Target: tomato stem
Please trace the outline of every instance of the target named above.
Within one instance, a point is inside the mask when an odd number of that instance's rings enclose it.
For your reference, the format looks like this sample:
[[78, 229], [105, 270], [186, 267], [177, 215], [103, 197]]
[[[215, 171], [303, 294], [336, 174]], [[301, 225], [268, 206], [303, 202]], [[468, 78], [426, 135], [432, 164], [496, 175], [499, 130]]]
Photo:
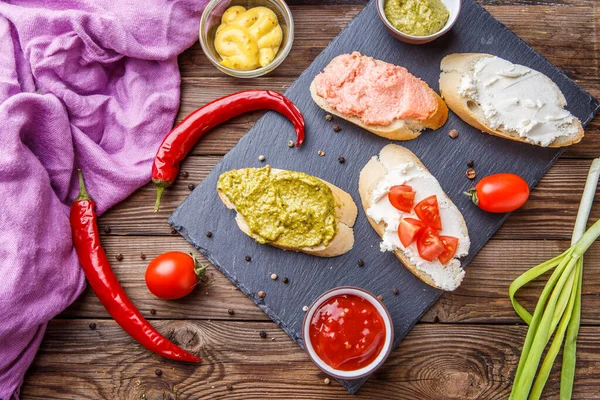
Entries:
[[192, 258], [194, 263], [194, 270], [198, 279], [198, 281], [201, 281], [204, 277], [206, 273], [206, 271], [208, 267], [206, 264], [199, 263], [195, 255], [195, 254], [190, 252], [189, 254]]
[[476, 191], [476, 189], [472, 189], [470, 190], [462, 193], [465, 195], [469, 197], [475, 205], [478, 205], [479, 201]]

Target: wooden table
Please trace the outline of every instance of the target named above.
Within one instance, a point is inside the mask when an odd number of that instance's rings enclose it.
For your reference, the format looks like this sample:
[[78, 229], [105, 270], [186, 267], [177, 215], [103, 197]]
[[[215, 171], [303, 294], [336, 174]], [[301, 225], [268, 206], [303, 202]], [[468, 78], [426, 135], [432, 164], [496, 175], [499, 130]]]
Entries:
[[[182, 346], [199, 352], [204, 359], [202, 366], [185, 365], [160, 358], [139, 346], [114, 323], [88, 288], [77, 302], [50, 323], [44, 341], [22, 389], [22, 399], [282, 399], [507, 399], [526, 330], [512, 308], [507, 293], [509, 283], [521, 273], [567, 248], [591, 157], [600, 156], [599, 118], [590, 124], [583, 142], [570, 148], [533, 191], [528, 204], [513, 214], [470, 265], [464, 284], [454, 293], [446, 293], [413, 330], [384, 365], [353, 398], [334, 381], [326, 386], [325, 377], [294, 342], [221, 274], [211, 267], [209, 282], [181, 301], [163, 301], [153, 297], [143, 283], [147, 261], [167, 250], [194, 251], [179, 235], [172, 233], [166, 219], [189, 193], [188, 184], [197, 185], [261, 115], [253, 112], [218, 128], [201, 140], [181, 168], [189, 173], [165, 193], [160, 213], [153, 213], [155, 189], [148, 184], [100, 218], [100, 227], [110, 227], [110, 234], [103, 234], [103, 242], [118, 277], [135, 304], [156, 327]], [[600, 98], [600, 0], [483, 0], [484, 7], [594, 96]], [[222, 75], [208, 62], [197, 43], [179, 57], [183, 91], [178, 121], [194, 109], [215, 98], [242, 89], [260, 88], [284, 91], [366, 3], [359, 0], [289, 1], [295, 19], [296, 39], [290, 57], [270, 76], [251, 80], [236, 80]], [[575, 399], [600, 398], [600, 243], [593, 245], [585, 262], [582, 323], [579, 339]], [[558, 398], [559, 369], [551, 374], [544, 398]], [[538, 283], [525, 290], [520, 298], [531, 308], [542, 285]], [[600, 218], [600, 202], [592, 210], [592, 219]], [[266, 340], [258, 335], [263, 329], [269, 334]], [[114, 258], [120, 252], [124, 259], [119, 262]], [[95, 331], [88, 327], [91, 322], [97, 323]]]

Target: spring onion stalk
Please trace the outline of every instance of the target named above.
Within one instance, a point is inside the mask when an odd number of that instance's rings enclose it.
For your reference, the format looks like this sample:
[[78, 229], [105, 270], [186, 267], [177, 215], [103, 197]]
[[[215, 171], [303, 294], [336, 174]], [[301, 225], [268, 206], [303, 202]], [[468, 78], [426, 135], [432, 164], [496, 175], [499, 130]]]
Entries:
[[[529, 326], [515, 376], [510, 398], [516, 400], [539, 399], [549, 376], [553, 364], [564, 342], [560, 391], [560, 400], [571, 399], [576, 361], [576, 343], [579, 329], [581, 313], [581, 291], [583, 271], [583, 255], [600, 235], [600, 220], [596, 221], [587, 231], [585, 230], [600, 175], [600, 158], [594, 160], [589, 172], [577, 217], [571, 243], [571, 247], [558, 256], [530, 269], [513, 281], [509, 288], [509, 297], [516, 312]], [[538, 300], [533, 315], [516, 301], [515, 296], [518, 289], [552, 269], [553, 271]], [[550, 344], [542, 361], [542, 356], [549, 342]]]

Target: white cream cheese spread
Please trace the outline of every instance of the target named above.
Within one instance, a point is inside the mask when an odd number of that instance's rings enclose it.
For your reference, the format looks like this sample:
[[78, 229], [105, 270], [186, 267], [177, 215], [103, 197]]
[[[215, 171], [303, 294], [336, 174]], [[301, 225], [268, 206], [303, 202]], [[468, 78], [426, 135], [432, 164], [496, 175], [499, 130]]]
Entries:
[[[461, 222], [463, 221], [460, 211], [449, 200], [438, 182], [433, 176], [413, 162], [408, 162], [396, 166], [388, 171], [387, 175], [374, 187], [371, 193], [371, 204], [365, 213], [377, 223], [384, 223], [385, 229], [380, 246], [381, 251], [393, 251], [400, 248], [409, 259], [419, 270], [428, 274], [439, 287], [445, 290], [453, 290], [459, 286], [464, 276], [464, 271], [460, 267], [459, 258], [467, 255], [470, 247], [470, 239], [463, 231]], [[397, 210], [390, 202], [387, 195], [391, 187], [405, 184], [411, 186], [415, 193], [414, 205], [433, 194], [437, 196], [442, 226], [441, 235], [453, 236], [459, 239], [457, 250], [453, 259], [444, 265], [437, 260], [430, 262], [423, 259], [419, 256], [415, 241], [406, 248], [400, 242], [398, 234], [398, 226], [403, 217], [418, 218], [414, 212], [408, 213]]]
[[542, 146], [548, 146], [560, 136], [576, 136], [579, 130], [579, 125], [576, 118], [564, 108], [563, 97], [555, 83], [541, 73], [524, 66], [512, 63], [498, 57], [482, 57], [474, 66], [472, 76], [463, 76], [457, 92], [462, 96], [478, 103], [481, 107], [486, 124], [493, 129], [515, 133], [530, 143]]

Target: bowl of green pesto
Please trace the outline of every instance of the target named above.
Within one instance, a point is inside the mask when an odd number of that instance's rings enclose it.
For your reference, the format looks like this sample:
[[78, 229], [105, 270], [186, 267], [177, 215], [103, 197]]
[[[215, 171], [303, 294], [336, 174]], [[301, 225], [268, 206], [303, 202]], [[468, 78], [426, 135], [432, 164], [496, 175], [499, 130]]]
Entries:
[[421, 44], [429, 42], [441, 36], [450, 30], [457, 20], [461, 7], [462, 0], [377, 0], [378, 13], [385, 26], [392, 35], [402, 41], [413, 44]]

